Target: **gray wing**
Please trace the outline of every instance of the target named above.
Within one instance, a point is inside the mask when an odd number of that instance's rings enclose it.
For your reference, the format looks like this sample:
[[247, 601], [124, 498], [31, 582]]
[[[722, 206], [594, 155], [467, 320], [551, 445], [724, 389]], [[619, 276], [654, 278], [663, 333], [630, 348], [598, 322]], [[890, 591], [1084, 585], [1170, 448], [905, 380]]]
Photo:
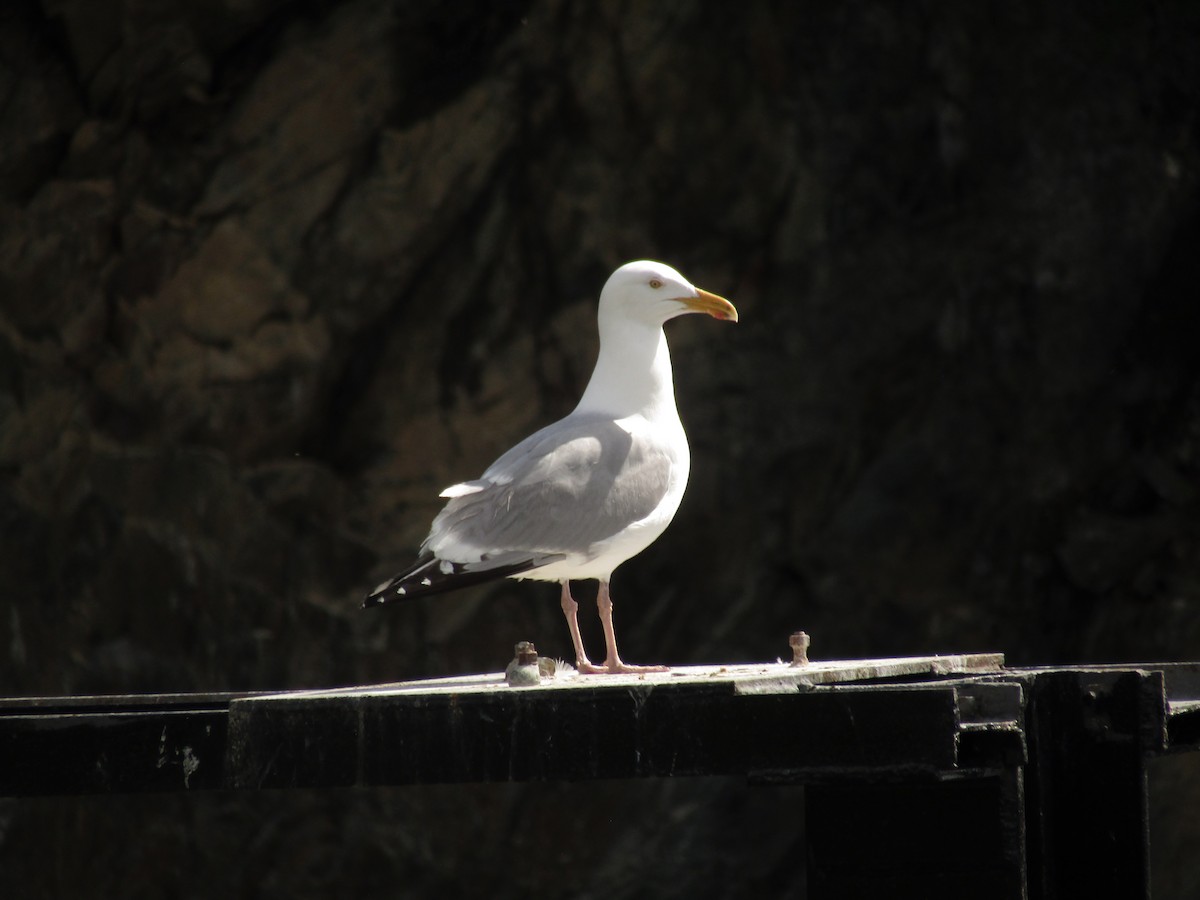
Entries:
[[481, 553], [494, 560], [516, 558], [529, 554], [562, 554], [582, 552], [653, 512], [667, 491], [674, 454], [665, 443], [630, 435], [611, 420], [600, 417], [570, 416], [533, 434], [499, 458], [479, 480], [467, 483], [475, 492], [453, 498], [436, 518], [423, 547], [443, 559], [461, 559]]

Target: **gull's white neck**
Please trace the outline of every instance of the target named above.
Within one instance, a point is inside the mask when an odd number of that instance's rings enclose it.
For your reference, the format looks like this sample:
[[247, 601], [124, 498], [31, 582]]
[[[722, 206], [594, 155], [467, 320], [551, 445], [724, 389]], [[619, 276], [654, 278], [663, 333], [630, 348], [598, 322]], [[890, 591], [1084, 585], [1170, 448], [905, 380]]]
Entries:
[[600, 349], [596, 365], [587, 387], [575, 411], [582, 413], [600, 413], [618, 418], [640, 414], [649, 419], [661, 421], [664, 417], [678, 420], [674, 394], [670, 357], [665, 335], [661, 326], [623, 318], [604, 318], [599, 319]]

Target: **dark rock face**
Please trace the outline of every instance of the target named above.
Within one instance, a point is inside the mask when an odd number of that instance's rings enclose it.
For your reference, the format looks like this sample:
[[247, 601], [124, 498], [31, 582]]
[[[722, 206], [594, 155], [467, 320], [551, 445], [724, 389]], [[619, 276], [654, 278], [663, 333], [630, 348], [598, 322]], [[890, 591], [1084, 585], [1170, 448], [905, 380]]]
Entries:
[[[1003, 649], [1015, 663], [1200, 658], [1200, 181], [1200, 16], [1191, 2], [1067, 9], [1032, 3], [896, 11], [879, 4], [331, 3], [14, 0], [0, 10], [0, 678], [6, 693], [292, 688], [501, 668], [521, 638], [556, 656], [571, 647], [550, 588], [506, 583], [374, 615], [357, 608], [362, 593], [410, 559], [448, 484], [472, 476], [515, 440], [571, 408], [593, 365], [595, 296], [610, 270], [633, 257], [661, 258], [740, 307], [737, 329], [691, 319], [671, 324], [678, 401], [693, 444], [693, 482], [672, 530], [614, 580], [625, 654], [633, 661], [677, 663], [775, 658], [798, 627], [814, 635], [813, 657]], [[404, 878], [414, 891], [464, 890], [481, 866], [515, 891], [554, 875], [570, 889], [631, 896], [652, 885], [718, 884], [748, 849], [767, 854], [763, 890], [797, 890], [796, 840], [725, 835], [704, 804], [726, 816], [786, 814], [785, 803], [717, 784], [602, 790], [504, 787], [344, 795], [55, 801], [0, 808], [0, 883], [40, 884], [42, 891], [166, 895], [203, 871], [204, 892], [388, 894]], [[627, 858], [630, 846], [658, 846], [649, 827], [594, 823], [673, 815], [681, 838], [648, 866]], [[531, 798], [586, 812], [538, 822], [508, 845], [496, 833]], [[110, 869], [50, 875], [38, 865], [84, 842]]]

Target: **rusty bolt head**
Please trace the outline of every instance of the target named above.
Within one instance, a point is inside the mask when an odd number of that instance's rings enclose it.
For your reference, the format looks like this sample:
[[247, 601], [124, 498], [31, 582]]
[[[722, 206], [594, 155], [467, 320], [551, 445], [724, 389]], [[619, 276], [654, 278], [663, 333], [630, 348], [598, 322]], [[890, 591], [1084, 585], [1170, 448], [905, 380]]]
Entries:
[[537, 652], [532, 642], [526, 641], [521, 641], [516, 644], [514, 648], [514, 653], [515, 657], [520, 664], [525, 665], [536, 662], [537, 658]]
[[804, 666], [809, 664], [807, 653], [810, 643], [810, 639], [806, 632], [800, 631], [792, 634], [789, 639], [789, 644], [793, 652], [793, 660], [791, 665], [796, 666]]

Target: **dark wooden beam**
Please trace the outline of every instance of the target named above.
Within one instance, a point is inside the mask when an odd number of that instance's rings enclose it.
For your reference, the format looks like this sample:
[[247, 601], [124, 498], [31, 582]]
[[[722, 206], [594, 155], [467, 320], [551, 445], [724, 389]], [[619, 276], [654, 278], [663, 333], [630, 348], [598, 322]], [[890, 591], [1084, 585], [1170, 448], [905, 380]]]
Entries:
[[559, 677], [525, 689], [509, 687], [499, 674], [330, 690], [261, 694], [188, 694], [0, 699], [0, 796], [390, 785], [430, 783], [736, 775], [758, 784], [805, 784], [810, 888], [814, 898], [962, 896], [1051, 900], [1081, 896], [1149, 896], [1147, 760], [1155, 755], [1200, 750], [1200, 664], [1004, 669], [996, 653], [946, 657], [688, 668], [646, 677]]
[[580, 779], [786, 773], [798, 780], [820, 777], [853, 777], [868, 772], [934, 776], [957, 767], [959, 723], [957, 690], [906, 690], [893, 687], [861, 692], [798, 692], [740, 695], [729, 684], [603, 687], [476, 694], [369, 693], [356, 695], [264, 698], [233, 702], [230, 712], [230, 770], [233, 787], [243, 788]]

